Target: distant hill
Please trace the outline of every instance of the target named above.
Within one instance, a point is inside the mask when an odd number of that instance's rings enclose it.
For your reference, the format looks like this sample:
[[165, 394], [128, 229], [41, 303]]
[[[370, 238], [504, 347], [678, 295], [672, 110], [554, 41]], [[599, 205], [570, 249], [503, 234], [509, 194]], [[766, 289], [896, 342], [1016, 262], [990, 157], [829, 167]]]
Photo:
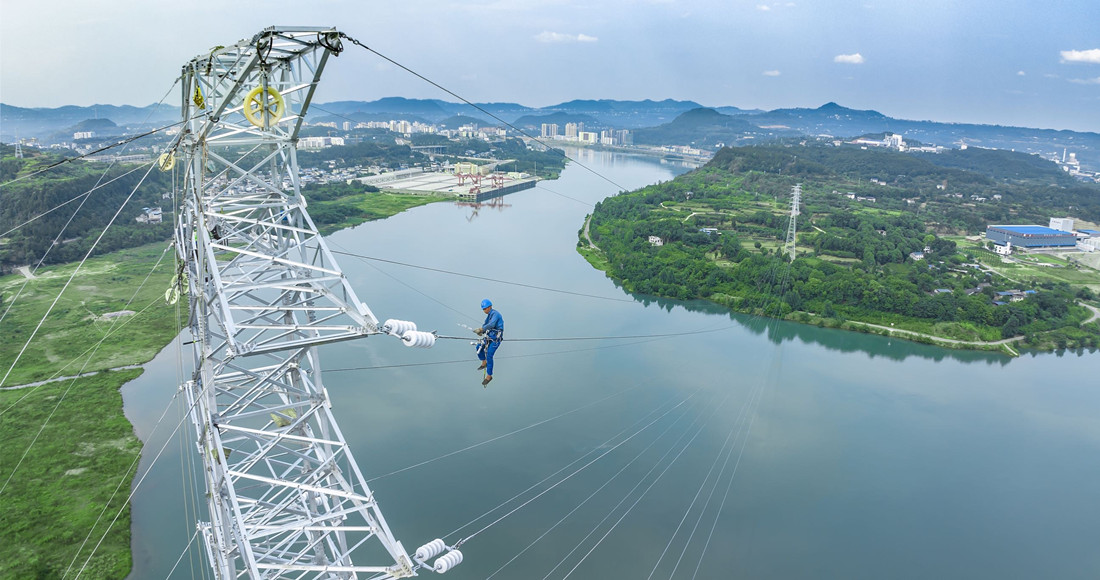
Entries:
[[67, 106], [56, 108], [30, 108], [16, 107], [0, 103], [0, 138], [5, 142], [13, 142], [16, 135], [20, 137], [43, 137], [58, 131], [65, 130], [83, 121], [91, 119], [108, 119], [120, 126], [160, 126], [179, 120], [179, 107], [165, 104], [142, 107], [105, 105], [95, 105], [87, 107]]
[[990, 125], [950, 123], [896, 119], [872, 110], [855, 110], [830, 102], [816, 109], [800, 108], [778, 110], [744, 116], [744, 119], [762, 127], [773, 126], [792, 130], [809, 135], [832, 135], [843, 139], [869, 133], [892, 132], [928, 144], [950, 147], [966, 144], [987, 148], [1012, 150], [1049, 155], [1060, 152], [1064, 147], [1076, 153], [1079, 160], [1095, 168], [1100, 168], [1100, 133]]
[[[513, 103], [482, 103], [475, 106], [435, 99], [411, 99], [392, 97], [371, 101], [341, 101], [317, 104], [309, 113], [309, 120], [339, 121], [340, 117], [362, 120], [404, 119], [436, 123], [459, 115], [478, 120], [482, 126], [497, 126], [503, 122], [536, 126], [547, 123], [583, 122], [591, 128], [635, 129], [637, 143], [690, 145], [761, 141], [804, 134], [814, 136], [826, 135], [846, 139], [866, 134], [897, 133], [926, 144], [954, 147], [964, 143], [972, 146], [1036, 153], [1049, 157], [1066, 150], [1074, 153], [1087, 168], [1100, 169], [1100, 133], [895, 119], [874, 110], [856, 110], [831, 102], [816, 108], [790, 108], [768, 111], [746, 110], [735, 107], [706, 108], [693, 101], [663, 100], [622, 101], [618, 100], [575, 100], [537, 109]], [[16, 136], [48, 138], [86, 119], [109, 119], [132, 134], [147, 119], [145, 127], [159, 127], [179, 120], [177, 105], [140, 107], [101, 105], [89, 107], [23, 108], [0, 104], [0, 141], [13, 142]], [[684, 113], [705, 108], [711, 113], [679, 119]]]
[[717, 146], [737, 144], [746, 140], [775, 135], [741, 118], [723, 114], [708, 108], [698, 108], [683, 113], [670, 122], [656, 127], [639, 129], [635, 130], [634, 139], [635, 144], [660, 145], [670, 144], [689, 145], [704, 149], [712, 149]]
[[693, 101], [680, 101], [669, 99], [657, 101], [647, 99], [640, 101], [599, 100], [575, 100], [543, 108], [543, 111], [550, 111], [591, 116], [607, 127], [632, 129], [657, 125], [669, 122], [683, 112], [704, 106]]

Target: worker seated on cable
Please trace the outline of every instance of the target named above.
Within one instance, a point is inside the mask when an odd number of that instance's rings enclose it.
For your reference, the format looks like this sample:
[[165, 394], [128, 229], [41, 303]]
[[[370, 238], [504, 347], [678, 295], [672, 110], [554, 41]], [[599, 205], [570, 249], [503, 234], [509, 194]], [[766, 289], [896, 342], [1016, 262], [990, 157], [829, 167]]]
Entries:
[[492, 308], [492, 303], [489, 299], [485, 299], [481, 301], [482, 309], [486, 316], [483, 326], [473, 331], [484, 338], [477, 345], [477, 357], [482, 361], [478, 369], [485, 369], [486, 373], [482, 382], [485, 387], [493, 378], [493, 357], [503, 338], [504, 326], [503, 319], [499, 311]]

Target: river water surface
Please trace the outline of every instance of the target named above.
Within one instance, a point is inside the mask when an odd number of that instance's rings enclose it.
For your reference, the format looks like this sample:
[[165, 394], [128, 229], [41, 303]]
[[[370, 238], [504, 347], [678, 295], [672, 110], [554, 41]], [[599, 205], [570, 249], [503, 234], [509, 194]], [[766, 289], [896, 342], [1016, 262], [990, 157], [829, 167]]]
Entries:
[[[323, 347], [324, 380], [338, 420], [395, 536], [410, 550], [439, 536], [451, 543], [481, 530], [461, 548], [466, 559], [449, 578], [1098, 578], [1100, 569], [1100, 354], [1041, 354], [1012, 359], [724, 313], [713, 306], [629, 296], [575, 252], [578, 231], [594, 203], [618, 191], [670, 179], [688, 168], [647, 158], [583, 150], [569, 152], [598, 174], [571, 163], [559, 179], [506, 197], [498, 208], [432, 204], [330, 236], [332, 249], [526, 285], [520, 286], [341, 256], [341, 267], [379, 319], [406, 319], [444, 335], [470, 335], [460, 325], [481, 325], [480, 299], [490, 297], [505, 319], [506, 339], [497, 354], [495, 380], [485, 389], [469, 342], [441, 339], [432, 350], [404, 348], [398, 341], [378, 337]], [[187, 546], [204, 508], [194, 446], [184, 441], [179, 402], [171, 402], [184, 370], [178, 343], [166, 348], [124, 392], [127, 413], [146, 445], [133, 501], [134, 579], [209, 576], [199, 540]], [[523, 339], [613, 336], [633, 339], [544, 341]], [[539, 497], [491, 526], [502, 515], [544, 491]]]

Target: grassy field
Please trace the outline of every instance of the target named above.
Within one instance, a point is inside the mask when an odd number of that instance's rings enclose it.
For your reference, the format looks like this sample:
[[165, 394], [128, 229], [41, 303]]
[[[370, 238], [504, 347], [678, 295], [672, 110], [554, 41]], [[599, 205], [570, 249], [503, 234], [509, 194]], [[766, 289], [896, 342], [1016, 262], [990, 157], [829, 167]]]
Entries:
[[[0, 439], [4, 442], [0, 450], [0, 520], [5, 541], [0, 542], [0, 578], [9, 579], [73, 577], [84, 566], [83, 578], [124, 578], [131, 568], [129, 507], [126, 502], [141, 445], [123, 414], [120, 386], [142, 374], [138, 368], [32, 388], [0, 391]], [[75, 561], [68, 576], [63, 572]]]
[[366, 222], [385, 218], [419, 206], [441, 201], [454, 200], [453, 196], [403, 194], [380, 192], [347, 196], [331, 201], [310, 203], [310, 207], [324, 208], [334, 206], [350, 206], [360, 211], [358, 215], [352, 215], [339, 222], [317, 225], [321, 232], [327, 235], [339, 230], [358, 225]]
[[[61, 376], [142, 363], [152, 358], [177, 331], [175, 310], [166, 306], [162, 297], [174, 272], [173, 253], [166, 242], [123, 251], [88, 260], [72, 278], [76, 263], [39, 269], [35, 278], [29, 280], [18, 274], [0, 277], [0, 313], [8, 310], [0, 324], [0, 373], [6, 374], [29, 339], [33, 339], [1, 386], [6, 387]], [[134, 314], [112, 314], [127, 311]]]
[[[5, 541], [0, 544], [0, 578], [60, 577], [75, 559], [74, 574], [91, 555], [84, 576], [92, 578], [122, 578], [130, 571], [130, 511], [125, 502], [141, 445], [123, 414], [120, 386], [142, 374], [140, 369], [129, 369], [32, 387], [0, 389], [0, 523], [5, 531]], [[33, 280], [17, 275], [0, 278], [1, 313], [8, 309], [0, 325], [0, 373], [8, 374], [5, 387], [146, 362], [178, 333], [178, 312], [165, 304], [163, 295], [173, 272], [172, 252], [165, 242], [88, 260], [62, 292], [76, 268], [75, 264], [43, 268]], [[107, 316], [126, 310], [133, 314]], [[102, 546], [91, 552], [103, 536]]]

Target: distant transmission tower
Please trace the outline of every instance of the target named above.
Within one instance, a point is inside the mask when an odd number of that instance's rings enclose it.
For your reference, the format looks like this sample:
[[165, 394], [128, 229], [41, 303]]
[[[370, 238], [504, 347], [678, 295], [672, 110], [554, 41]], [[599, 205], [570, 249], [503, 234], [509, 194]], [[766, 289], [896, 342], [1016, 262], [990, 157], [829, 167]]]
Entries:
[[381, 324], [353, 290], [306, 210], [300, 187], [296, 148], [300, 127], [328, 59], [341, 51], [341, 36], [335, 29], [271, 27], [249, 39], [198, 56], [182, 68], [182, 111], [184, 124], [178, 142], [158, 160], [161, 169], [171, 170], [180, 156], [184, 195], [175, 241], [190, 291], [190, 328], [194, 342], [195, 375], [183, 386], [203, 462], [209, 522], [198, 523], [216, 578], [381, 579], [412, 576], [425, 559], [447, 552], [432, 567], [441, 573], [461, 561], [461, 554], [436, 542], [418, 552], [414, 561], [392, 534], [332, 414], [332, 405], [323, 384], [318, 346], [383, 333], [400, 336], [409, 346], [430, 346], [435, 337], [399, 320]]
[[796, 224], [799, 211], [801, 192], [801, 185], [798, 184], [792, 187], [792, 194], [790, 215], [788, 231], [784, 249], [793, 263], [796, 255]]

